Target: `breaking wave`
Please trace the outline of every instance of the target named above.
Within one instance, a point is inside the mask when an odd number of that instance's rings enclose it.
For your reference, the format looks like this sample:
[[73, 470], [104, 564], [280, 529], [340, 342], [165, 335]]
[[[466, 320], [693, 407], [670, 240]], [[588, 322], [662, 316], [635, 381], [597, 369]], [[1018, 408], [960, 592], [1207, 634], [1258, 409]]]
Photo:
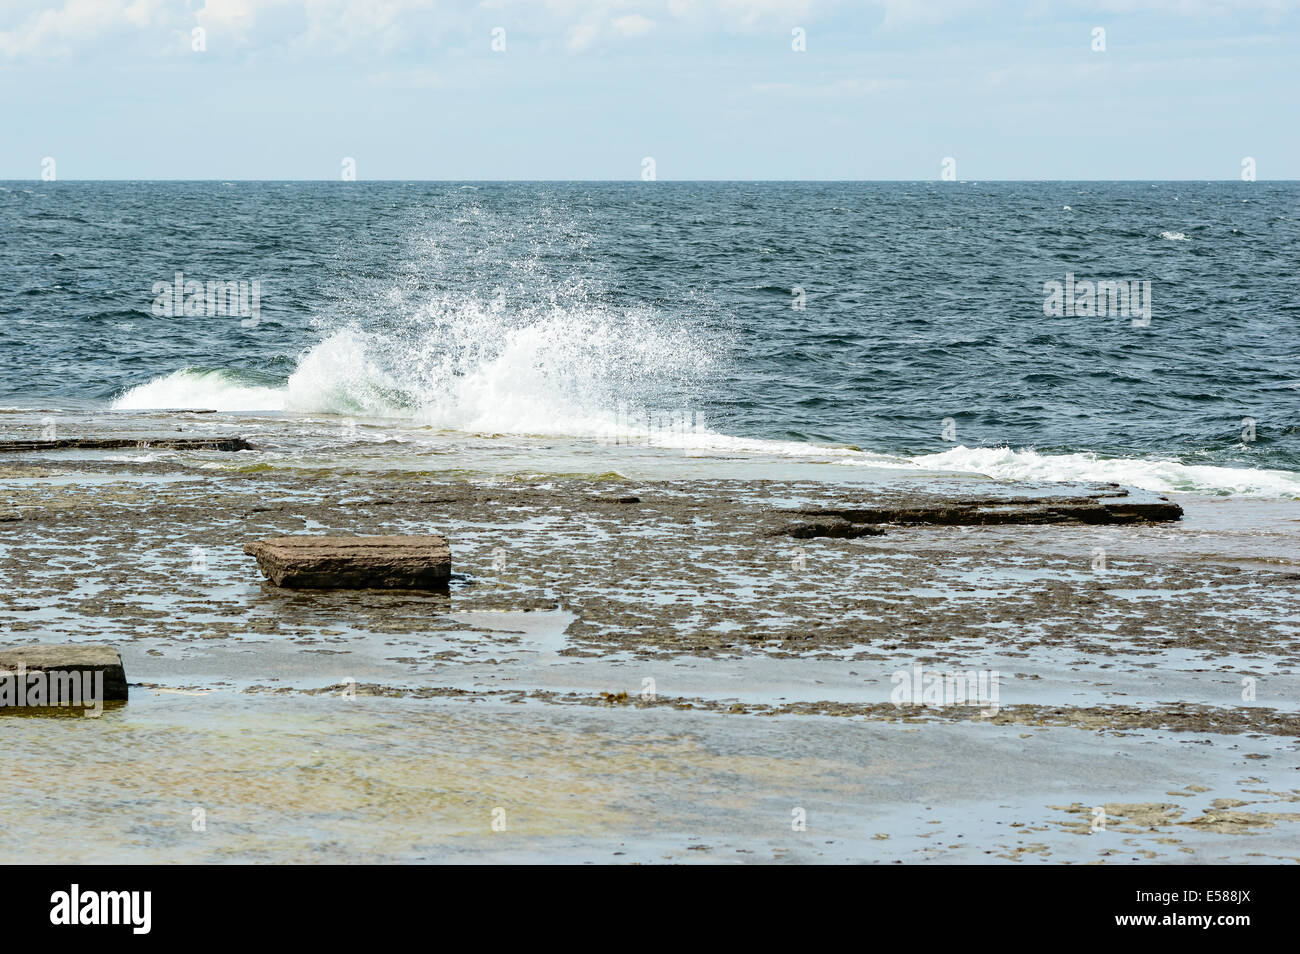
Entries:
[[1041, 454], [1031, 449], [991, 448], [970, 448], [959, 446], [948, 451], [909, 458], [909, 465], [935, 470], [982, 474], [999, 479], [1067, 482], [1072, 481], [1111, 482], [1125, 486], [1165, 493], [1184, 492], [1208, 495], [1227, 495], [1300, 498], [1300, 475], [1289, 471], [1193, 464], [1144, 458], [1108, 458], [1089, 453]]
[[299, 357], [288, 379], [219, 368], [184, 368], [127, 390], [112, 403], [116, 409], [210, 409], [219, 411], [338, 415], [398, 420], [410, 425], [488, 435], [539, 435], [601, 440], [615, 438], [698, 454], [797, 459], [817, 463], [986, 475], [996, 479], [1050, 481], [1103, 481], [1160, 492], [1300, 498], [1300, 473], [1082, 453], [1040, 453], [1032, 449], [960, 446], [938, 453], [907, 455], [868, 452], [851, 447], [734, 436], [715, 431], [698, 413], [657, 414], [664, 409], [697, 407], [696, 389], [723, 356], [719, 342], [653, 309], [595, 304], [580, 296], [512, 312], [501, 298], [486, 300], [444, 298], [386, 316], [382, 331], [362, 330], [355, 321], [333, 329]]
[[717, 357], [696, 334], [649, 309], [615, 309], [604, 305], [555, 303], [521, 312], [507, 310], [504, 300], [452, 302], [444, 299], [376, 332], [348, 326], [333, 331], [299, 358], [293, 373], [279, 384], [230, 369], [186, 368], [129, 389], [112, 402], [115, 409], [186, 408], [241, 412], [262, 411], [406, 419], [415, 424], [478, 433], [548, 434], [587, 437], [613, 436], [627, 426], [619, 406], [662, 409], [692, 407], [695, 389]]

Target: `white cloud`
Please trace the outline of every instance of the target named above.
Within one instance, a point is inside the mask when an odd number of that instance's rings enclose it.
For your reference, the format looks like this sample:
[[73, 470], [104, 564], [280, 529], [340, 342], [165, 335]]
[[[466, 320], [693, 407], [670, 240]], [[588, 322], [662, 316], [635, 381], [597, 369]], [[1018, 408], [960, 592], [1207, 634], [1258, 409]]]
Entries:
[[728, 27], [746, 32], [753, 30], [800, 25], [814, 15], [818, 8], [825, 9], [834, 5], [830, 0], [717, 0], [716, 9]]
[[586, 51], [612, 40], [676, 34], [707, 38], [715, 31], [734, 34], [783, 34], [795, 25], [814, 31], [821, 23], [854, 22], [887, 30], [927, 30], [970, 17], [1007, 19], [1096, 16], [1100, 9], [1118, 15], [1146, 13], [1200, 19], [1218, 16], [1256, 16], [1266, 22], [1297, 10], [1300, 0], [1102, 0], [1095, 2], [1048, 0], [479, 0], [247, 0], [4, 0], [0, 15], [0, 58], [57, 57], [117, 37], [136, 35], [160, 49], [198, 24], [214, 34], [234, 36], [251, 48], [277, 48], [331, 54], [362, 52], [385, 56], [398, 49], [441, 42], [465, 43], [485, 12], [501, 24], [542, 41], [561, 38], [570, 52]]
[[195, 18], [199, 25], [208, 30], [237, 32], [251, 28], [255, 20], [255, 6], [252, 0], [205, 0], [204, 6], [195, 13]]
[[66, 0], [62, 7], [33, 10], [12, 28], [0, 32], [0, 54], [9, 57], [69, 52], [73, 47], [97, 37], [116, 28], [131, 27], [140, 28], [149, 26], [156, 10], [163, 6], [164, 0]]
[[632, 14], [614, 18], [611, 22], [611, 28], [616, 35], [631, 37], [644, 35], [654, 28], [655, 22], [639, 14]]

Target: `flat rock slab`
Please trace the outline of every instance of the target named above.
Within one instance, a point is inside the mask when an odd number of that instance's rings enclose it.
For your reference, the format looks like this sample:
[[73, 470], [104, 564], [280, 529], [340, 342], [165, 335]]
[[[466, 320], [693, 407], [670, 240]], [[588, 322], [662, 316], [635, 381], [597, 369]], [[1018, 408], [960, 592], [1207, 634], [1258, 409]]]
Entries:
[[289, 588], [335, 589], [447, 589], [451, 571], [450, 549], [446, 538], [440, 535], [410, 536], [313, 536], [303, 535], [273, 538], [246, 544], [243, 552], [256, 558], [261, 571], [273, 585]]
[[1110, 525], [1176, 521], [1183, 516], [1182, 507], [1163, 498], [1147, 501], [1123, 499], [1121, 494], [1109, 496], [1021, 498], [1012, 500], [1004, 498], [902, 503], [898, 505], [822, 507], [780, 511], [784, 515], [801, 517], [772, 532], [798, 538], [827, 537], [853, 537], [882, 532], [880, 525], [926, 525], [949, 526], [1073, 524], [1080, 525]]
[[886, 533], [883, 528], [862, 523], [855, 523], [837, 515], [825, 515], [787, 525], [780, 532], [797, 539], [806, 539], [822, 537], [852, 539], [864, 536], [877, 536]]
[[49, 440], [20, 440], [0, 441], [0, 452], [25, 452], [58, 449], [79, 449], [102, 450], [144, 448], [190, 450], [238, 451], [252, 449], [252, 445], [243, 437], [183, 438], [69, 438]]
[[0, 678], [9, 673], [17, 673], [21, 667], [29, 674], [36, 672], [55, 673], [76, 673], [88, 675], [93, 679], [96, 673], [103, 672], [102, 701], [127, 701], [128, 689], [123, 665], [118, 650], [106, 644], [36, 644], [0, 650]]

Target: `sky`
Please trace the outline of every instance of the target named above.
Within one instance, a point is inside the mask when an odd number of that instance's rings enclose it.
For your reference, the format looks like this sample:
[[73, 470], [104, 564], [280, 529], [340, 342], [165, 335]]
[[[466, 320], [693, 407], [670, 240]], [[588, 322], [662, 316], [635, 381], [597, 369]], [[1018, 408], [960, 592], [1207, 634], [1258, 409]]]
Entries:
[[0, 179], [144, 179], [340, 179], [351, 167], [357, 179], [545, 180], [672, 179], [940, 179], [946, 168], [959, 179], [1239, 179], [1248, 157], [1259, 179], [1300, 179], [1300, 0], [1108, 0], [1089, 4], [1043, 0], [491, 0], [0, 0]]

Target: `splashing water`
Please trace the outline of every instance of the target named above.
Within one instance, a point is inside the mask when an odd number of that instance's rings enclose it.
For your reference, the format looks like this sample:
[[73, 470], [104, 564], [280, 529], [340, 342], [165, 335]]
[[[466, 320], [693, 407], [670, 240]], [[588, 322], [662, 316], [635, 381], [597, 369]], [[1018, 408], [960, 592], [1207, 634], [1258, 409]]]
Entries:
[[557, 302], [511, 310], [501, 297], [488, 301], [441, 296], [381, 329], [369, 331], [352, 325], [338, 328], [301, 356], [288, 381], [278, 388], [255, 383], [241, 373], [218, 369], [184, 369], [129, 390], [113, 403], [118, 410], [157, 407], [251, 411], [260, 410], [399, 418], [434, 427], [474, 432], [605, 437], [623, 427], [619, 407], [628, 405], [676, 410], [690, 406], [696, 388], [715, 359], [690, 328], [648, 308], [620, 309], [588, 301]]

